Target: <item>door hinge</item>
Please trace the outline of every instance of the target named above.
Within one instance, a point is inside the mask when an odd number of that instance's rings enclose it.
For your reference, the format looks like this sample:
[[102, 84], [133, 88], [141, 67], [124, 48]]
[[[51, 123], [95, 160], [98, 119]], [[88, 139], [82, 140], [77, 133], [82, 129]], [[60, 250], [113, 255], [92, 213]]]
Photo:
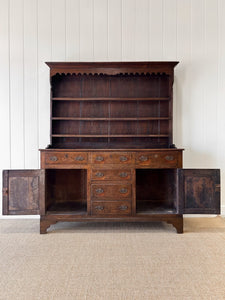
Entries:
[[7, 196], [8, 194], [8, 188], [3, 188], [3, 196]]
[[216, 184], [215, 187], [215, 188], [218, 192], [220, 189], [220, 184]]

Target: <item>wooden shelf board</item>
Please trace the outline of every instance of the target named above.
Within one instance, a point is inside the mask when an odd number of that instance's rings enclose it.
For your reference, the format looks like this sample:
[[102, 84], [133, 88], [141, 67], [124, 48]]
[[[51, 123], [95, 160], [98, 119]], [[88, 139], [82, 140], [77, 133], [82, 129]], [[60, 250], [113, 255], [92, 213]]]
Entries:
[[[46, 214], [50, 215], [51, 214], [65, 214], [82, 215], [87, 215], [87, 209], [85, 205], [81, 205], [80, 203], [82, 202], [72, 201], [64, 201], [66, 202], [55, 203], [53, 202], [47, 209]], [[81, 201], [83, 200], [78, 200]]]
[[173, 213], [173, 214], [177, 212], [176, 208], [174, 207], [172, 203], [170, 204], [166, 203], [165, 199], [144, 199], [138, 200], [138, 198], [137, 197], [136, 204], [136, 214], [156, 214], [161, 213], [159, 214], [165, 213], [166, 214]]
[[152, 134], [136, 135], [135, 134], [133, 135], [130, 134], [126, 135], [84, 135], [86, 134], [82, 135], [78, 134], [79, 135], [69, 134], [52, 134], [52, 137], [89, 137], [87, 138], [91, 137], [93, 138], [98, 137], [102, 137], [111, 138], [115, 137], [119, 138], [128, 137], [150, 137], [154, 138], [161, 137], [167, 137], [170, 136], [166, 134], [156, 135]]
[[168, 97], [129, 97], [53, 97], [52, 100], [55, 101], [167, 101], [171, 99]]
[[176, 209], [170, 208], [172, 209], [164, 208], [154, 208], [150, 209], [137, 209], [136, 214], [137, 215], [143, 215], [160, 214], [175, 214], [177, 213]]
[[87, 117], [52, 117], [52, 120], [66, 120], [83, 121], [136, 121], [159, 120], [169, 120], [172, 118], [166, 117], [131, 117], [125, 118], [127, 117], [121, 118], [105, 118]]

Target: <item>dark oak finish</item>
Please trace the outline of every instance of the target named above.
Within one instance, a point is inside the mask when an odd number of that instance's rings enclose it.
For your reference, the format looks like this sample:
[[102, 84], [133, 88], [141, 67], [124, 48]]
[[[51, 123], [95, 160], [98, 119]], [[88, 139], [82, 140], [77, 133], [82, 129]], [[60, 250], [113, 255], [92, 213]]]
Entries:
[[97, 153], [92, 153], [90, 154], [91, 158], [91, 163], [96, 164], [130, 164], [134, 163], [133, 153], [123, 152], [103, 152], [99, 152]]
[[40, 203], [43, 203], [45, 196], [45, 187], [44, 183], [45, 177], [45, 170], [8, 170], [3, 172], [3, 214], [8, 215], [23, 215], [27, 214], [31, 215], [34, 214], [39, 214], [41, 209], [44, 210]]
[[120, 184], [115, 182], [114, 182], [107, 183], [103, 183], [97, 184], [95, 183], [91, 184], [91, 198], [94, 200], [103, 200], [101, 199], [107, 200], [112, 199], [110, 200], [119, 199], [127, 199], [131, 200], [132, 191], [132, 187], [131, 184]]
[[87, 163], [88, 160], [87, 153], [81, 152], [68, 152], [66, 153], [58, 152], [57, 151], [53, 153], [49, 153], [47, 152], [45, 156], [45, 163], [48, 164], [71, 164], [69, 165], [76, 164], [83, 164]]
[[99, 149], [103, 148], [114, 149], [125, 148], [168, 148], [172, 143], [172, 88], [174, 67], [178, 62], [143, 62], [135, 63], [131, 62], [105, 63], [47, 63], [50, 67], [52, 97], [51, 102], [52, 111], [51, 118], [51, 147], [65, 149], [82, 148], [85, 146], [90, 149]]
[[92, 180], [109, 181], [118, 181], [131, 180], [132, 176], [132, 170], [130, 169], [106, 169], [92, 168], [91, 171], [91, 178]]
[[3, 172], [3, 204], [4, 214], [40, 214], [40, 233], [46, 233], [49, 226], [59, 221], [96, 222], [133, 222], [162, 221], [173, 225], [179, 234], [183, 232], [183, 213], [219, 213], [220, 200], [219, 189], [219, 170], [182, 170], [182, 149], [177, 149], [173, 143], [173, 90], [174, 68], [178, 62], [105, 62], [87, 63], [51, 62], [47, 63], [50, 68], [51, 98], [51, 121], [50, 144], [47, 148], [41, 150], [41, 170], [7, 171]]
[[98, 215], [104, 215], [102, 216], [109, 215], [119, 216], [122, 215], [131, 215], [131, 203], [128, 201], [111, 201], [97, 202], [93, 201], [92, 204], [92, 214], [93, 216]]
[[179, 169], [180, 189], [180, 206], [181, 204], [180, 211], [182, 213], [186, 213], [195, 214], [193, 213], [202, 214], [220, 214], [220, 170], [204, 169], [201, 170], [197, 169]]
[[163, 153], [154, 152], [156, 153], [148, 152], [140, 152], [136, 153], [136, 164], [139, 166], [145, 166], [153, 168], [175, 168], [179, 165], [182, 165], [182, 152], [180, 151], [176, 151], [171, 153], [167, 151]]

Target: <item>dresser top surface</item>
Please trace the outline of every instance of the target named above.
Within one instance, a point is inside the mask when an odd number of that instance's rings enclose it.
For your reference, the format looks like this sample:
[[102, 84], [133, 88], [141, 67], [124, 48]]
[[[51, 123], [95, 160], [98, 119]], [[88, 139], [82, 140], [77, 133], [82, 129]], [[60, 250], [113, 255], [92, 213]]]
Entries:
[[54, 148], [50, 148], [48, 149], [39, 149], [39, 151], [45, 151], [70, 152], [161, 152], [180, 151], [184, 151], [184, 149], [180, 148], [179, 149], [175, 148], [171, 148], [153, 149], [115, 149], [64, 149]]

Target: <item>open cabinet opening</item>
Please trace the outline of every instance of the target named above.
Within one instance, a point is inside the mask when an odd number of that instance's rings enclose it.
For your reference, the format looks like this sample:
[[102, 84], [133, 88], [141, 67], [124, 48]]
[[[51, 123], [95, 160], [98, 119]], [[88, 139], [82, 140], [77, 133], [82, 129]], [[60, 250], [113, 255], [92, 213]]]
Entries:
[[87, 191], [86, 187], [87, 175], [87, 171], [83, 169], [47, 169], [46, 172], [46, 213], [51, 214], [67, 213], [74, 214], [87, 214]]
[[136, 213], [139, 214], [165, 213], [177, 213], [177, 197], [176, 193], [177, 189], [177, 178], [175, 169], [136, 169]]

